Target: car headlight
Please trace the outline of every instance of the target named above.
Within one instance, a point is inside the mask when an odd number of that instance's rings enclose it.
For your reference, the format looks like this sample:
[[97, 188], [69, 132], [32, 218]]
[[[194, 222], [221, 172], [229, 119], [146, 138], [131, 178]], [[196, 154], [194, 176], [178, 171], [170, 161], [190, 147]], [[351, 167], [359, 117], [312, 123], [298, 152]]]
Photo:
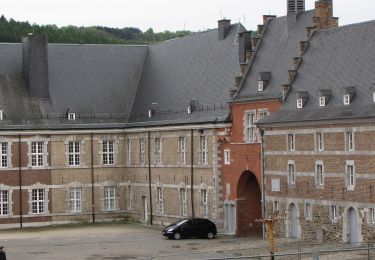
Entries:
[[171, 228], [166, 231], [168, 232], [172, 232], [173, 230], [173, 228]]

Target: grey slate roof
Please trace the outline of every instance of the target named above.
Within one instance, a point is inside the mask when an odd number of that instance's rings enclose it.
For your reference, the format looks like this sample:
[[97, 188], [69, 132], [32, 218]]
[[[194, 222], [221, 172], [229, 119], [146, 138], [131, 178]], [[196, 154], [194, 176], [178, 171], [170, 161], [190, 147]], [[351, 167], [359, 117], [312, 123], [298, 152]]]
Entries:
[[[218, 42], [218, 29], [183, 37], [159, 44], [150, 46], [132, 112], [131, 122], [156, 121], [163, 124], [181, 122], [193, 122], [204, 118], [209, 121], [222, 121], [227, 119], [229, 115], [228, 105], [222, 110], [221, 105], [229, 101], [229, 90], [234, 84], [234, 77], [239, 71], [239, 61], [238, 46], [236, 42], [238, 32], [244, 28], [239, 24], [231, 25], [231, 29], [224, 40]], [[187, 109], [192, 99], [198, 99], [198, 106], [208, 106], [213, 109], [207, 109], [187, 115]], [[146, 116], [152, 103], [158, 103], [158, 111], [165, 111], [161, 114], [157, 112], [151, 119]]]
[[[280, 123], [325, 120], [357, 119], [362, 118], [375, 118], [375, 105], [373, 100], [373, 96], [375, 80], [375, 21], [371, 21], [320, 31], [315, 33], [306, 52], [303, 57], [303, 61], [298, 70], [297, 76], [292, 86], [286, 101], [279, 112], [260, 122], [262, 123]], [[305, 91], [309, 93], [308, 101], [303, 109], [296, 109], [296, 93], [299, 91]], [[319, 89], [330, 89], [331, 91], [329, 100], [325, 107], [319, 107]], [[353, 85], [355, 88], [355, 94], [350, 105], [343, 105], [343, 96]]]
[[[232, 101], [237, 102], [267, 99], [273, 99], [280, 98], [282, 93], [282, 85], [288, 83], [288, 70], [294, 69], [293, 58], [300, 56], [300, 50], [299, 46], [300, 41], [307, 40], [307, 36], [306, 27], [312, 26], [313, 22], [314, 10], [303, 12], [296, 15], [292, 14], [274, 19], [269, 22], [263, 35], [261, 43], [256, 52], [255, 57], [243, 81], [239, 91]], [[258, 92], [258, 76], [260, 72], [270, 72], [270, 79], [267, 86], [263, 92]]]

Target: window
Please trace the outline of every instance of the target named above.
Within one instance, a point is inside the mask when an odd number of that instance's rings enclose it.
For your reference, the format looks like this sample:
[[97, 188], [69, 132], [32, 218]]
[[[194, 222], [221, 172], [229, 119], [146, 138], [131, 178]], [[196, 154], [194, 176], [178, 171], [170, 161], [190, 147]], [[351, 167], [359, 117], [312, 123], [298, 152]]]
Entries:
[[264, 90], [264, 81], [260, 80], [258, 82], [258, 90], [259, 92], [263, 92]]
[[156, 138], [155, 141], [155, 150], [154, 154], [155, 158], [155, 165], [161, 165], [162, 163], [162, 149], [161, 140], [160, 138]]
[[273, 206], [273, 212], [281, 211], [280, 210], [280, 205], [279, 201], [274, 201]]
[[331, 216], [331, 220], [337, 220], [338, 218], [338, 210], [337, 206], [333, 205], [332, 204], [330, 208]]
[[373, 92], [373, 102], [375, 102], [375, 92]]
[[230, 154], [230, 150], [224, 150], [224, 163], [225, 165], [229, 165], [231, 163]]
[[44, 165], [43, 162], [43, 150], [44, 142], [42, 141], [38, 141], [40, 142], [32, 142], [31, 145], [31, 165], [35, 167], [39, 167]]
[[346, 132], [346, 145], [347, 151], [354, 151], [354, 137], [353, 132]]
[[43, 214], [44, 212], [44, 201], [45, 193], [44, 189], [33, 189], [32, 192], [32, 203], [31, 201], [32, 209], [32, 213], [35, 214]]
[[272, 179], [271, 182], [271, 191], [274, 192], [280, 192], [280, 179], [278, 178], [276, 179]]
[[350, 94], [346, 94], [346, 96], [345, 94], [343, 98], [344, 100], [344, 105], [350, 105], [351, 98], [350, 100]]
[[187, 216], [187, 198], [186, 189], [182, 188], [181, 190], [180, 188], [180, 200], [181, 212], [181, 216]]
[[354, 162], [350, 161], [349, 160], [346, 164], [346, 170], [348, 181], [348, 188], [354, 188], [355, 186], [356, 181], [355, 170]]
[[208, 196], [207, 189], [201, 189], [201, 199], [202, 209], [202, 213], [203, 217], [208, 217]]
[[310, 220], [312, 219], [312, 204], [311, 206], [310, 202], [306, 202], [305, 205], [305, 219]]
[[131, 139], [127, 139], [126, 143], [127, 149], [127, 164], [130, 165], [132, 164], [132, 141]]
[[109, 187], [104, 187], [104, 207], [105, 211], [115, 211], [116, 209], [116, 188], [112, 186], [107, 186]]
[[113, 165], [114, 163], [114, 141], [103, 141], [103, 165]]
[[205, 136], [200, 136], [200, 163], [203, 165], [207, 165], [208, 161], [208, 155], [207, 157], [208, 152], [207, 141], [207, 137]]
[[69, 166], [76, 166], [80, 165], [80, 142], [78, 141], [73, 141], [68, 143], [68, 150], [69, 156], [68, 158], [69, 162]]
[[259, 116], [258, 120], [260, 120], [266, 117], [267, 115], [268, 117], [268, 110], [260, 110], [259, 112]]
[[8, 143], [6, 142], [2, 142], [0, 143], [1, 147], [1, 168], [7, 168], [8, 166]]
[[131, 210], [133, 207], [132, 203], [133, 199], [133, 190], [131, 185], [128, 185], [127, 196], [127, 206], [128, 210]]
[[288, 134], [287, 138], [288, 146], [288, 151], [295, 151], [295, 135], [293, 134]]
[[316, 167], [316, 179], [317, 185], [322, 186], [324, 185], [324, 171], [322, 162], [317, 162]]
[[76, 120], [76, 114], [74, 113], [68, 113], [68, 120]]
[[70, 208], [71, 212], [75, 213], [76, 212], [81, 212], [82, 208], [82, 188], [71, 188], [69, 192], [70, 198], [69, 202], [70, 204]]
[[253, 143], [257, 141], [257, 131], [255, 123], [256, 121], [256, 116], [255, 112], [250, 112], [252, 113], [246, 113], [245, 116], [245, 141], [248, 143]]
[[303, 108], [303, 100], [304, 99], [300, 98], [298, 99], [297, 100], [297, 108], [299, 109]]
[[326, 97], [319, 97], [319, 106], [322, 107], [326, 106]]
[[157, 201], [159, 209], [159, 213], [164, 213], [164, 206], [163, 195], [163, 191], [161, 187], [158, 187], [157, 190]]
[[291, 162], [289, 162], [288, 165], [288, 170], [289, 184], [295, 184], [296, 180], [295, 169], [295, 164]]
[[324, 151], [324, 145], [323, 134], [321, 133], [316, 133], [315, 137], [316, 143], [316, 151], [320, 152], [323, 151]]
[[369, 220], [371, 224], [375, 224], [375, 208], [370, 208], [369, 215], [370, 213], [369, 218]]
[[0, 190], [0, 216], [5, 216], [9, 214], [9, 191], [7, 190]]
[[140, 165], [145, 165], [146, 161], [146, 155], [145, 151], [146, 151], [145, 147], [146, 143], [145, 145], [145, 138], [144, 140], [143, 138], [139, 140], [140, 154], [139, 156], [140, 160]]
[[179, 164], [186, 164], [186, 138], [184, 137], [179, 137], [178, 144], [178, 160]]
[[0, 110], [0, 121], [3, 121], [4, 119], [4, 110]]

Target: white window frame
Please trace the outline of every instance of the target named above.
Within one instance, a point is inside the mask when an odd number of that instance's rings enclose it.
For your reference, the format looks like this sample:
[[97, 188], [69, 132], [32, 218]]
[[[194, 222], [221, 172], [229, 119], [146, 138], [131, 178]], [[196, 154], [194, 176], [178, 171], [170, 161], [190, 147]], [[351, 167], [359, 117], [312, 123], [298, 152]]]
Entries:
[[146, 143], [145, 138], [141, 138], [140, 140], [139, 138], [139, 149], [140, 149], [139, 151], [140, 165], [145, 165], [146, 163]]
[[350, 105], [350, 94], [345, 94], [343, 97], [344, 106], [345, 105]]
[[295, 185], [296, 183], [296, 174], [295, 161], [288, 161], [288, 167], [287, 165], [288, 169], [287, 168], [288, 176], [288, 184], [291, 185]]
[[104, 210], [108, 212], [111, 212], [116, 211], [117, 207], [116, 203], [117, 199], [116, 194], [116, 187], [114, 186], [105, 186], [104, 189], [104, 197], [103, 195], [104, 201]]
[[155, 148], [154, 153], [154, 161], [155, 165], [162, 165], [162, 139], [160, 138], [155, 138], [154, 141]]
[[201, 201], [202, 211], [202, 215], [203, 217], [208, 218], [208, 189], [204, 188], [202, 189], [201, 190]]
[[34, 141], [32, 142], [31, 143], [31, 166], [34, 167], [43, 167], [44, 165], [44, 141]]
[[272, 179], [271, 182], [271, 191], [274, 192], [280, 192], [281, 190], [280, 182], [280, 178], [274, 178], [276, 179]]
[[181, 216], [187, 216], [187, 192], [186, 188], [181, 188], [180, 191], [180, 212]]
[[186, 137], [179, 137], [178, 142], [178, 163], [182, 165], [185, 165], [186, 163]]
[[248, 143], [256, 143], [258, 134], [257, 132], [257, 128], [255, 124], [255, 123], [257, 120], [257, 115], [256, 110], [251, 110], [253, 111], [246, 111], [245, 114], [245, 123], [244, 121], [245, 129], [245, 142]]
[[373, 93], [373, 101], [375, 104], [375, 90]]
[[231, 160], [230, 151], [229, 149], [225, 149], [224, 152], [224, 163], [225, 165], [229, 165], [231, 164]]
[[102, 162], [104, 166], [110, 166], [115, 164], [115, 141], [113, 140], [103, 140], [102, 147]]
[[76, 113], [68, 113], [68, 120], [73, 120], [71, 121], [76, 120]]
[[207, 136], [203, 135], [199, 136], [199, 154], [200, 164], [203, 165], [207, 165], [208, 163], [208, 140]]
[[321, 152], [324, 151], [324, 136], [322, 132], [318, 132], [316, 133], [315, 134], [315, 140], [316, 150], [317, 152]]
[[264, 81], [263, 80], [259, 80], [258, 83], [258, 92], [263, 92], [264, 90]]
[[345, 133], [346, 147], [347, 151], [353, 151], [355, 150], [354, 133], [353, 131], [346, 131]]
[[71, 166], [79, 166], [80, 164], [81, 159], [80, 157], [81, 149], [81, 145], [80, 141], [69, 141], [68, 144], [68, 165]]
[[133, 143], [131, 139], [127, 139], [126, 142], [127, 157], [126, 160], [127, 165], [132, 165], [132, 143]]
[[295, 134], [291, 133], [287, 134], [287, 150], [291, 152], [294, 152], [295, 150]]
[[164, 213], [164, 195], [163, 188], [161, 187], [157, 187], [157, 200], [159, 213], [162, 214]]
[[324, 96], [320, 96], [319, 99], [319, 106], [321, 107], [325, 107], [326, 105], [326, 97]]
[[303, 107], [303, 99], [302, 98], [298, 98], [297, 101], [297, 109], [302, 109]]
[[6, 216], [10, 215], [10, 191], [8, 190], [1, 190], [0, 188], [0, 216]]
[[356, 176], [355, 165], [354, 161], [346, 161], [345, 172], [346, 172], [347, 180], [347, 186], [348, 190], [354, 190], [356, 185]]
[[74, 213], [78, 213], [82, 212], [82, 193], [83, 195], [82, 188], [80, 187], [73, 187], [69, 189], [69, 204], [70, 212]]
[[36, 215], [39, 214], [44, 214], [46, 209], [45, 200], [46, 193], [45, 189], [41, 188], [35, 188], [37, 189], [32, 189], [31, 194], [31, 210], [32, 214]]
[[317, 161], [315, 167], [316, 184], [319, 188], [320, 187], [324, 186], [325, 174], [324, 169], [324, 165], [322, 161]]
[[10, 154], [9, 147], [9, 143], [7, 142], [0, 142], [0, 153], [1, 157], [0, 168], [8, 168], [9, 166], [9, 152]]
[[0, 109], [0, 121], [3, 121], [4, 119], [4, 110]]

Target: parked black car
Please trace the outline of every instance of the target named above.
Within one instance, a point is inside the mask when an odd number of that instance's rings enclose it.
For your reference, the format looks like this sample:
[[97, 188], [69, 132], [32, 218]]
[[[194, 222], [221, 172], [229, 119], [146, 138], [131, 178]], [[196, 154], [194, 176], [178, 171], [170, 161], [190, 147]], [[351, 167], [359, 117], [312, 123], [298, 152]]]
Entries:
[[168, 226], [163, 230], [162, 234], [167, 237], [176, 239], [194, 237], [205, 237], [209, 239], [213, 238], [217, 235], [217, 231], [216, 226], [213, 222], [207, 219], [199, 218], [185, 218], [187, 219], [182, 219]]

